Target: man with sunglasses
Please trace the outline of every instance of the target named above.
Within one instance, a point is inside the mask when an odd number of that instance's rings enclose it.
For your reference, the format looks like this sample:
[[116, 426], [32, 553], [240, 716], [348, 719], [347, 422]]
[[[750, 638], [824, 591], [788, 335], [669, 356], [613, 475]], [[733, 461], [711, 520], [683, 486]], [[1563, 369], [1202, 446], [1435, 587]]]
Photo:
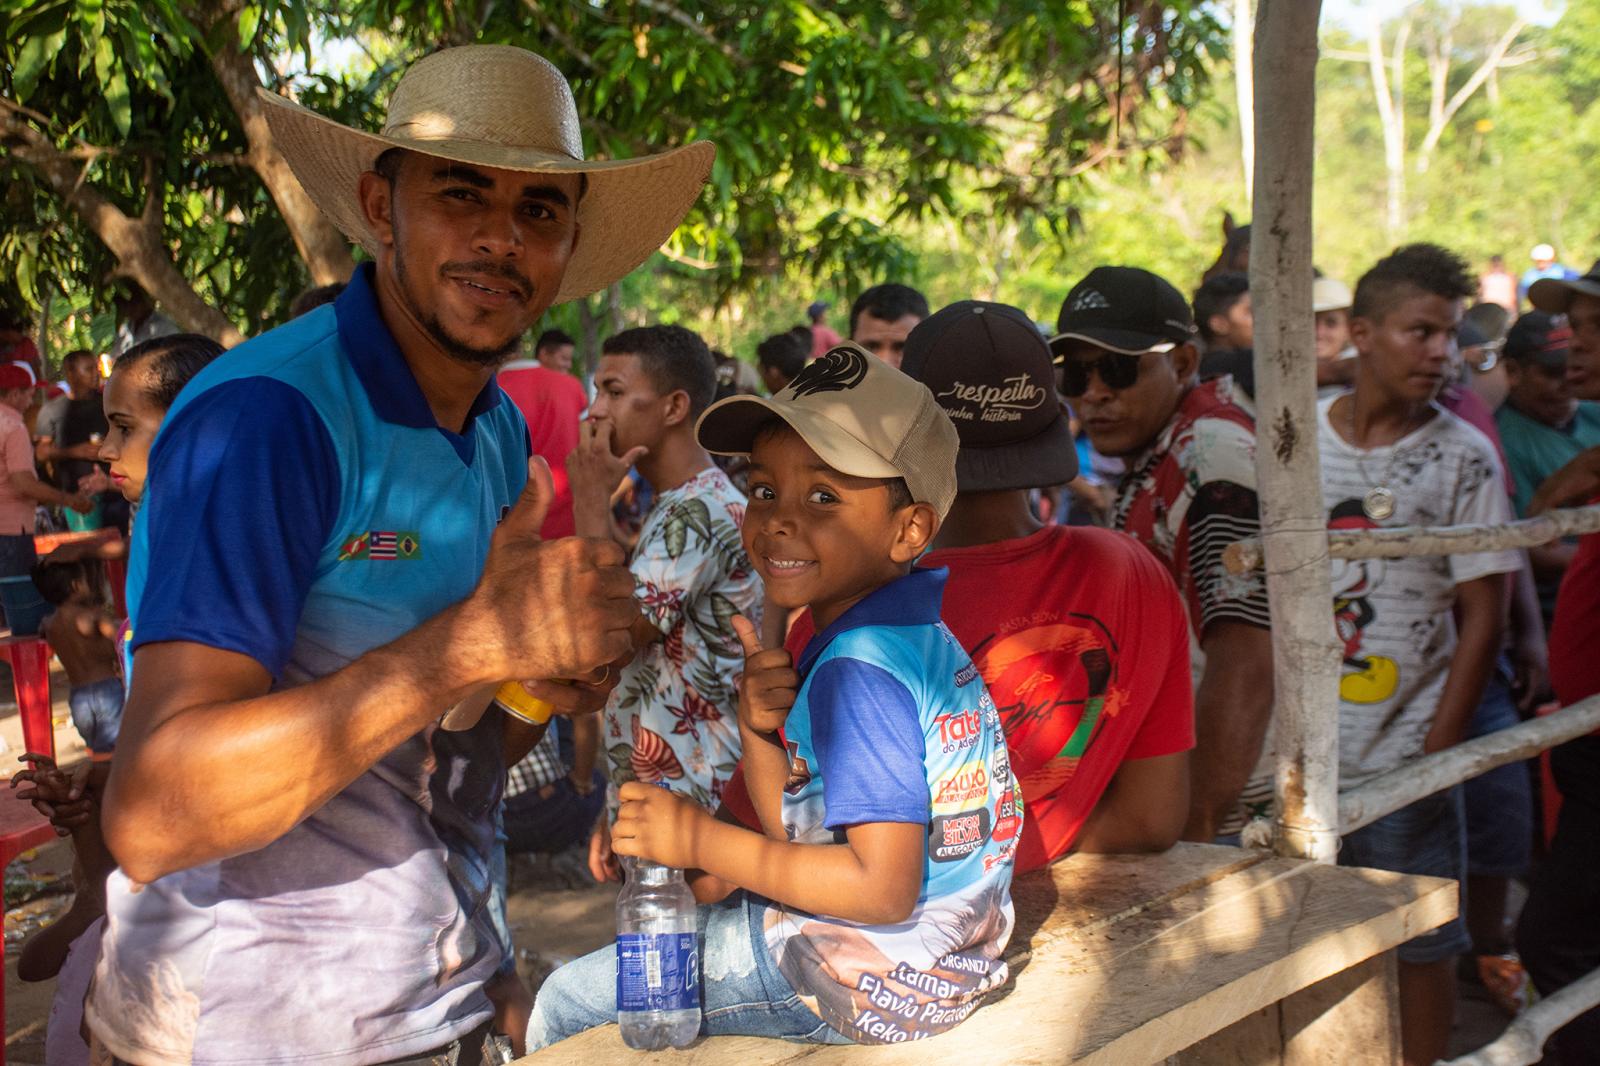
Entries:
[[1206, 840], [1238, 833], [1250, 818], [1270, 813], [1271, 766], [1259, 766], [1272, 706], [1271, 652], [1266, 591], [1261, 575], [1231, 576], [1221, 562], [1227, 543], [1259, 533], [1252, 418], [1231, 400], [1232, 381], [1225, 376], [1197, 385], [1198, 356], [1190, 307], [1173, 285], [1145, 270], [1127, 267], [1097, 267], [1069, 292], [1060, 312], [1052, 347], [1062, 368], [1063, 390], [1097, 451], [1127, 463], [1114, 514], [1114, 526], [1141, 541], [1174, 575], [1188, 608], [1194, 665], [1196, 742], [1191, 779], [1191, 811], [1183, 833], [1186, 839]]

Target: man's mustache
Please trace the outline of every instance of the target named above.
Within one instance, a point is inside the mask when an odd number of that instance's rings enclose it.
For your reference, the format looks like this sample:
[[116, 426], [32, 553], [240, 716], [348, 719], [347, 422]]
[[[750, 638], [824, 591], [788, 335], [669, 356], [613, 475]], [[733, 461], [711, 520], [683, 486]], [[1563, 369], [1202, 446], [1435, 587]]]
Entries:
[[508, 264], [492, 260], [476, 260], [472, 261], [447, 262], [440, 269], [442, 275], [448, 276], [467, 275], [489, 276], [508, 282], [525, 300], [531, 296], [533, 286], [531, 280]]

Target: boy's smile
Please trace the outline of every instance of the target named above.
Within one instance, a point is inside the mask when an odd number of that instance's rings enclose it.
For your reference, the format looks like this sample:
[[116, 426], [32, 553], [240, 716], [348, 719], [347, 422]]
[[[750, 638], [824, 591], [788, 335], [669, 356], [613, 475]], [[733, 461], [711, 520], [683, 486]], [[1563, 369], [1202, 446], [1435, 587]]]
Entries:
[[797, 433], [780, 422], [759, 434], [751, 453], [748, 508], [742, 531], [746, 549], [774, 602], [787, 609], [810, 605], [817, 628], [823, 629], [864, 596], [902, 575], [928, 542], [937, 523], [928, 505], [894, 506], [893, 491], [885, 480], [844, 475], [825, 464]]

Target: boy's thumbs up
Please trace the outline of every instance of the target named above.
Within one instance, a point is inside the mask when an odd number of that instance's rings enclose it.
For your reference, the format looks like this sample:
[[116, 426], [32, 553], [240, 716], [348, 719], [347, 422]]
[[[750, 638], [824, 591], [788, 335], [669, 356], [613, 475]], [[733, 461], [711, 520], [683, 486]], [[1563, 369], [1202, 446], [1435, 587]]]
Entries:
[[507, 531], [538, 538], [554, 497], [553, 479], [547, 462], [542, 456], [534, 455], [528, 459], [528, 475], [525, 487], [500, 526]]
[[764, 650], [759, 633], [755, 625], [741, 614], [736, 614], [731, 618], [732, 626], [741, 644], [747, 659], [755, 656]]
[[764, 649], [757, 627], [740, 613], [732, 617], [732, 625], [746, 655], [745, 667], [739, 683], [738, 714], [743, 725], [760, 734], [772, 734], [781, 728], [796, 700], [799, 680], [788, 651], [783, 648]]

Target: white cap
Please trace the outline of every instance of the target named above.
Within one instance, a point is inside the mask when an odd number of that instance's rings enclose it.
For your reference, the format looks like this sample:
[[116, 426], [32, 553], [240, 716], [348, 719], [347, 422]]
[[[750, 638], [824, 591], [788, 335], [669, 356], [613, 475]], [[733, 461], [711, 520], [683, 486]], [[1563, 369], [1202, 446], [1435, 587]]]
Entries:
[[1328, 277], [1314, 279], [1312, 293], [1313, 309], [1314, 313], [1350, 308], [1354, 302], [1350, 289], [1341, 281]]
[[1554, 260], [1556, 256], [1553, 246], [1548, 243], [1541, 243], [1533, 247], [1530, 253], [1530, 258], [1535, 261], [1540, 260]]

